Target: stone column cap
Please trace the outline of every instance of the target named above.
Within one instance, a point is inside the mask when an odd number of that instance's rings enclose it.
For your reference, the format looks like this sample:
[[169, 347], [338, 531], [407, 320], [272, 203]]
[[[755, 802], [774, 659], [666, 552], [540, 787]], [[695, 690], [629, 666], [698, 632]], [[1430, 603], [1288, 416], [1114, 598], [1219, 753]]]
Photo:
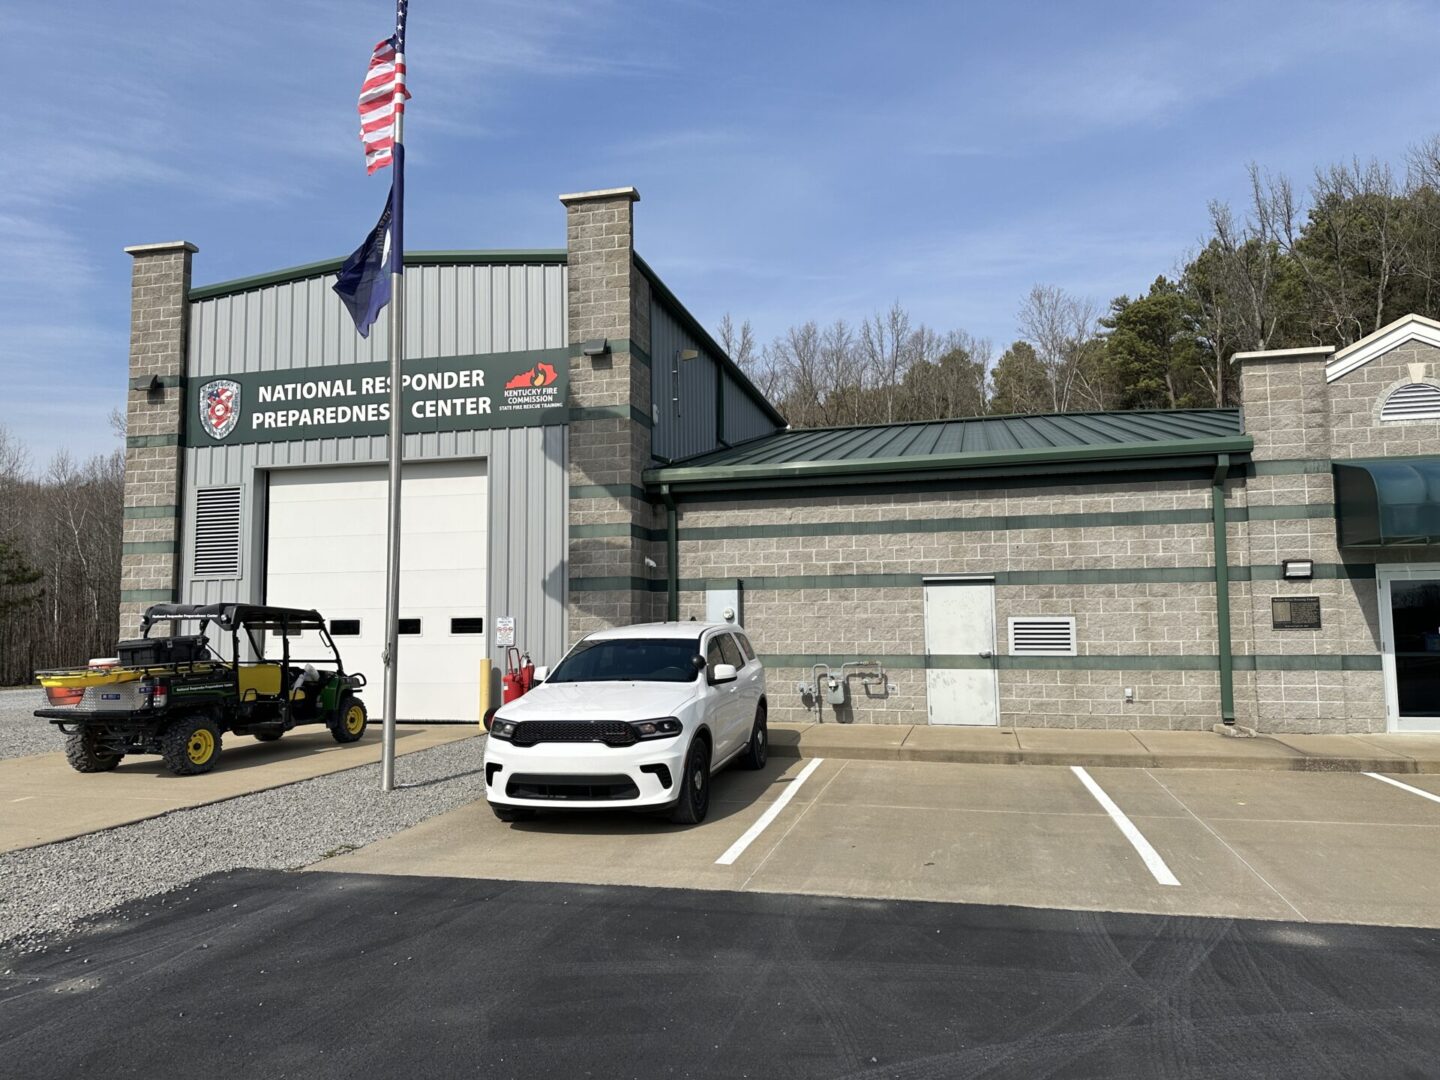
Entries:
[[193, 243], [182, 240], [128, 246], [123, 249], [125, 253], [134, 256], [154, 254], [177, 251], [185, 251], [191, 253], [198, 253], [198, 247]]
[[567, 206], [588, 201], [610, 200], [625, 198], [632, 202], [640, 201], [640, 195], [637, 189], [631, 186], [606, 189], [600, 189], [560, 195], [558, 200]]
[[1313, 346], [1286, 349], [1246, 351], [1233, 354], [1230, 362], [1234, 364], [1249, 360], [1263, 359], [1270, 360], [1302, 360], [1313, 357], [1331, 356], [1336, 351], [1334, 346]]

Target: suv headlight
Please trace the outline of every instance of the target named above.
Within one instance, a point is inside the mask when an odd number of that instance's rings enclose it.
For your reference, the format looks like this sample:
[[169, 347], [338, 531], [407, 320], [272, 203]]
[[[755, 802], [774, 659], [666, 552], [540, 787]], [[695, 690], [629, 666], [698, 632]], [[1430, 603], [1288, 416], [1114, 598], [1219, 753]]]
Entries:
[[496, 718], [492, 722], [489, 733], [491, 737], [507, 741], [511, 740], [518, 726], [518, 722]]
[[628, 722], [628, 726], [634, 731], [638, 739], [643, 740], [673, 737], [681, 732], [682, 724], [678, 719], [670, 717], [656, 719]]

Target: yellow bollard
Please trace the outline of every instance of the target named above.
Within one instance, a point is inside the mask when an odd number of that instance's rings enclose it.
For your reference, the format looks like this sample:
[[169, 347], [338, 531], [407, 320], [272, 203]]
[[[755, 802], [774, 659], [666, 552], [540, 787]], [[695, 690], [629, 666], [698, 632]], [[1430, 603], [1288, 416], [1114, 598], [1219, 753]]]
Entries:
[[484, 719], [490, 708], [492, 663], [490, 658], [484, 658], [480, 660], [479, 671], [479, 712], [478, 725], [481, 733], [485, 733]]

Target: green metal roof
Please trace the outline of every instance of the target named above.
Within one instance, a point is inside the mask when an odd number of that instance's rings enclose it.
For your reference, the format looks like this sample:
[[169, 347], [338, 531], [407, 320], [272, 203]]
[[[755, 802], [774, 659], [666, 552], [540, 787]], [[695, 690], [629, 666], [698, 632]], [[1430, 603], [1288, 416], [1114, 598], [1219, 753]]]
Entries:
[[1335, 463], [1337, 532], [1340, 546], [1376, 546], [1431, 545], [1440, 543], [1440, 457], [1383, 459]]
[[1222, 453], [1249, 453], [1254, 442], [1244, 435], [1240, 409], [1212, 409], [989, 417], [854, 427], [787, 430], [646, 472], [647, 484], [685, 485], [725, 481], [831, 478], [892, 473], [901, 478], [929, 472], [1121, 460], [1159, 466], [1180, 459]]

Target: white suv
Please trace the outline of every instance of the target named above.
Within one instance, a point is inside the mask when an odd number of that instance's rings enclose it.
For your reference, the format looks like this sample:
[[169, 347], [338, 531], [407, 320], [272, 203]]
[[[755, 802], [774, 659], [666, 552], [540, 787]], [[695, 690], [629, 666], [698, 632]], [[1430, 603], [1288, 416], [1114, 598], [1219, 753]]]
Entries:
[[764, 768], [768, 754], [764, 670], [743, 630], [732, 624], [681, 623], [646, 624], [597, 632], [581, 639], [533, 691], [495, 712], [484, 754], [486, 793], [493, 812], [503, 821], [524, 820], [540, 808], [669, 808], [674, 822], [697, 823], [707, 816], [711, 775], [734, 759], [753, 769]]

